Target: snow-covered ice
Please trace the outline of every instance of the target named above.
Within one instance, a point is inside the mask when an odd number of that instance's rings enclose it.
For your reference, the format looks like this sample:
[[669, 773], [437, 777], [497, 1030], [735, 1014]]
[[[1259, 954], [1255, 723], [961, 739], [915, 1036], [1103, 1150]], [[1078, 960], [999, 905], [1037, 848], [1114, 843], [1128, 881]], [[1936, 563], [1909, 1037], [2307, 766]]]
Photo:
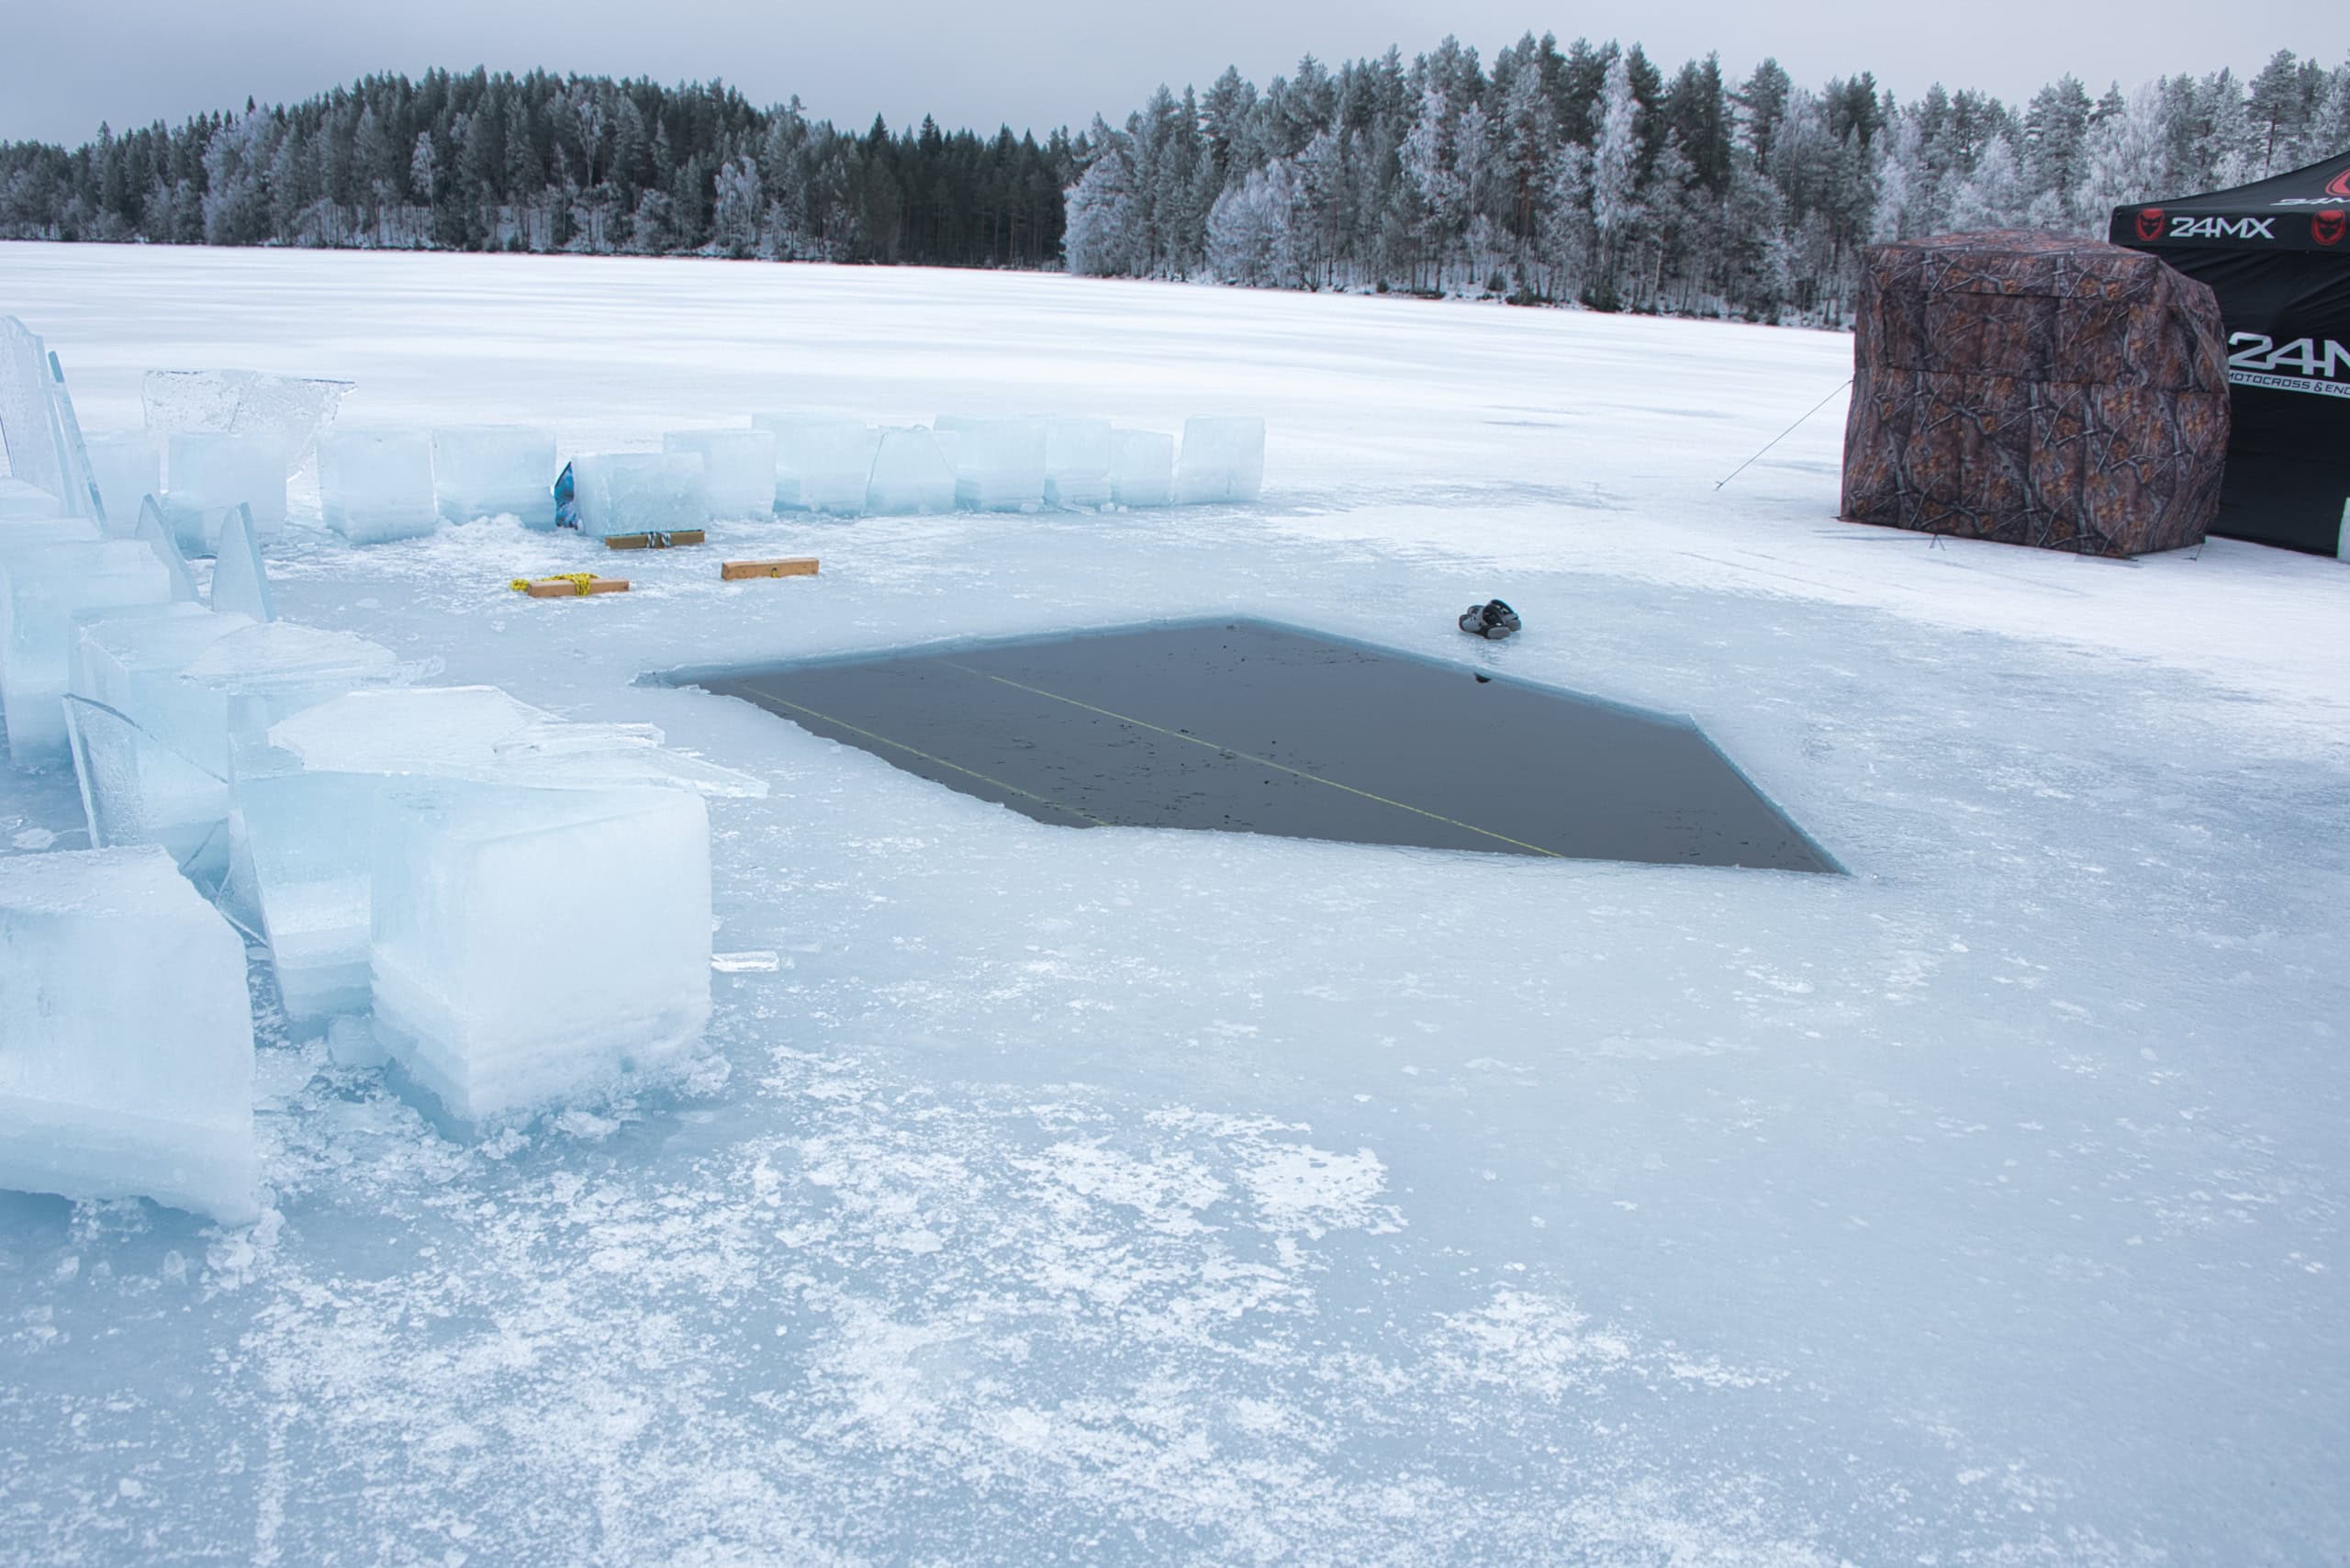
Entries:
[[[1849, 338], [1740, 325], [1019, 274], [666, 261], [0, 246], [0, 294], [67, 355], [92, 429], [134, 424], [142, 366], [220, 360], [351, 380], [353, 421], [539, 420], [565, 454], [629, 449], [777, 400], [776, 365], [861, 426], [916, 423], [931, 408], [1057, 409], [1169, 431], [1198, 409], [1248, 408], [1275, 431], [1259, 503], [1159, 511], [714, 522], [711, 548], [630, 557], [631, 594], [526, 601], [509, 577], [610, 566], [599, 544], [491, 521], [355, 551], [299, 511], [267, 559], [281, 616], [366, 637], [571, 721], [657, 724], [670, 745], [764, 779], [769, 798], [710, 800], [714, 953], [773, 958], [711, 972], [710, 1060], [694, 1079], [464, 1141], [441, 1133], [372, 1066], [369, 1030], [297, 1037], [256, 968], [261, 1223], [226, 1229], [154, 1208], [0, 1196], [0, 1551], [23, 1561], [1210, 1561], [1960, 1564], [2325, 1562], [2345, 1551], [2350, 1090], [2350, 568], [2228, 541], [2125, 566], [1839, 524], [1836, 401], [1721, 490], [1717, 482], [1850, 375]], [[1246, 614], [1693, 717], [1851, 876], [1672, 869], [1031, 823], [738, 704], [640, 675], [1208, 614]], [[71, 778], [0, 779], [0, 856], [79, 844]], [[818, 577], [722, 584], [718, 554], [821, 554]], [[1498, 594], [1527, 620], [1508, 644], [1472, 643], [1452, 618]]]
[[160, 849], [72, 850], [0, 858], [0, 1186], [92, 1200], [142, 1196], [241, 1224], [257, 1215], [252, 1103], [254, 1045], [241, 940]]
[[322, 521], [326, 526], [355, 543], [375, 543], [428, 533], [440, 525], [430, 432], [420, 429], [338, 429], [325, 432], [319, 439], [319, 474]]
[[664, 452], [695, 454], [702, 459], [704, 489], [711, 516], [728, 519], [764, 519], [773, 512], [777, 469], [776, 442], [773, 431], [754, 429], [676, 431], [664, 432], [662, 442]]
[[511, 515], [529, 527], [552, 530], [555, 523], [553, 487], [556, 475], [556, 439], [552, 430], [538, 426], [487, 422], [436, 426], [430, 434], [438, 510], [450, 523]]

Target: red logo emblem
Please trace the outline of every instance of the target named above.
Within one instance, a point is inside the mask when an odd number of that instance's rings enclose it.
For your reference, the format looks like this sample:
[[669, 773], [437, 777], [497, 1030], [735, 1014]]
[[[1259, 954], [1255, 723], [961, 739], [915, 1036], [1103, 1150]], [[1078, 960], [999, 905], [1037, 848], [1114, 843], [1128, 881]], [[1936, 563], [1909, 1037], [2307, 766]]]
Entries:
[[2162, 238], [2165, 215], [2165, 209], [2158, 207], [2149, 207], [2139, 210], [2135, 218], [2135, 229], [2137, 236], [2142, 241], [2152, 241]]
[[[2333, 247], [2344, 239], [2346, 227], [2350, 227], [2349, 216], [2342, 209], [2325, 209], [2313, 214], [2311, 220], [2311, 238], [2319, 246]], [[2345, 172], [2345, 177], [2350, 177], [2350, 172]]]
[[2325, 185], [2325, 195], [2350, 200], [2350, 168], [2345, 168]]

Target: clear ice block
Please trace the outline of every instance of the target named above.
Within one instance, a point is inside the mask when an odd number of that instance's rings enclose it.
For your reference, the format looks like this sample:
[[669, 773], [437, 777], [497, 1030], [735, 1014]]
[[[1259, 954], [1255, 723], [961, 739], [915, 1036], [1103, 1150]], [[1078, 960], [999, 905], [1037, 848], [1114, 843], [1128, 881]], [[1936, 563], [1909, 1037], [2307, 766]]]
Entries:
[[465, 425], [435, 428], [431, 433], [433, 476], [439, 513], [445, 521], [461, 523], [509, 514], [532, 529], [552, 530], [556, 525], [553, 487], [557, 472], [555, 437], [550, 430], [518, 425]]
[[1109, 421], [1103, 419], [1054, 419], [1047, 425], [1046, 502], [1063, 508], [1097, 510], [1113, 500], [1111, 475], [1114, 457], [1114, 435]]
[[1164, 432], [1120, 430], [1113, 431], [1113, 460], [1111, 475], [1112, 498], [1117, 505], [1129, 508], [1150, 508], [1169, 505], [1173, 497], [1175, 438]]
[[956, 510], [956, 476], [951, 461], [942, 451], [934, 431], [921, 428], [882, 429], [873, 461], [864, 509], [870, 515], [933, 514]]
[[327, 432], [319, 439], [319, 476], [322, 520], [328, 527], [355, 544], [379, 543], [431, 533], [439, 525], [431, 436], [422, 430], [338, 430]]
[[728, 520], [767, 519], [773, 515], [777, 476], [777, 442], [773, 431], [756, 430], [699, 430], [665, 432], [663, 439], [664, 453], [699, 454], [702, 460], [704, 483], [711, 517]]
[[83, 1199], [143, 1197], [237, 1224], [258, 1216], [258, 1170], [252, 1134], [253, 1046], [242, 940], [183, 878], [169, 855], [151, 847], [47, 853], [0, 858], [0, 1186]]
[[777, 506], [781, 510], [799, 510], [854, 516], [864, 510], [881, 432], [856, 420], [831, 415], [787, 412], [753, 414], [753, 426], [774, 432], [778, 444]]
[[133, 532], [145, 498], [162, 495], [162, 448], [157, 438], [147, 431], [88, 435], [85, 442], [91, 470], [105, 512], [105, 532], [113, 537], [128, 537]]
[[587, 537], [599, 538], [706, 528], [711, 517], [700, 456], [691, 453], [585, 454], [571, 464], [580, 529]]
[[1035, 511], [1045, 503], [1048, 422], [1040, 419], [941, 415], [934, 420], [934, 429], [956, 436], [957, 500], [966, 510], [987, 511]]
[[283, 448], [271, 437], [218, 433], [175, 433], [169, 437], [163, 514], [185, 554], [213, 554], [225, 511], [241, 504], [251, 506], [254, 526], [263, 538], [274, 537], [282, 528], [287, 510], [286, 465]]
[[1176, 499], [1184, 504], [1253, 502], [1260, 496], [1264, 467], [1265, 421], [1257, 417], [1202, 417], [1186, 420], [1176, 482]]

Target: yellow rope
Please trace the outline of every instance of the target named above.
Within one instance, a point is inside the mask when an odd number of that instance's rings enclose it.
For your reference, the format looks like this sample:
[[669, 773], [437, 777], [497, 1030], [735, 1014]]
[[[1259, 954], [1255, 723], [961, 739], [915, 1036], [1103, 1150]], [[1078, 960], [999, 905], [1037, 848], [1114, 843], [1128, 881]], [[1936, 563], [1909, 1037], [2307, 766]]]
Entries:
[[596, 578], [594, 573], [581, 572], [557, 575], [549, 577], [535, 579], [518, 577], [509, 580], [509, 589], [519, 592], [527, 592], [535, 581], [566, 581], [574, 584], [578, 596], [588, 596]]

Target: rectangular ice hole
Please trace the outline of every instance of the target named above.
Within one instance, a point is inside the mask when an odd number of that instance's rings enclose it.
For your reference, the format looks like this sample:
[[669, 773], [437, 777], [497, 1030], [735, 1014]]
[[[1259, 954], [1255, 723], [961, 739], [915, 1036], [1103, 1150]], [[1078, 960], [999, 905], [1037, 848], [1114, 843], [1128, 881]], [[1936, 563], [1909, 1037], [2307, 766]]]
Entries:
[[815, 734], [872, 753], [907, 771], [1053, 824], [1170, 827], [1583, 859], [1836, 872], [1836, 863], [1764, 797], [1692, 722], [1264, 623], [1220, 622], [1046, 638], [989, 647], [695, 674], [695, 685], [755, 703]]

